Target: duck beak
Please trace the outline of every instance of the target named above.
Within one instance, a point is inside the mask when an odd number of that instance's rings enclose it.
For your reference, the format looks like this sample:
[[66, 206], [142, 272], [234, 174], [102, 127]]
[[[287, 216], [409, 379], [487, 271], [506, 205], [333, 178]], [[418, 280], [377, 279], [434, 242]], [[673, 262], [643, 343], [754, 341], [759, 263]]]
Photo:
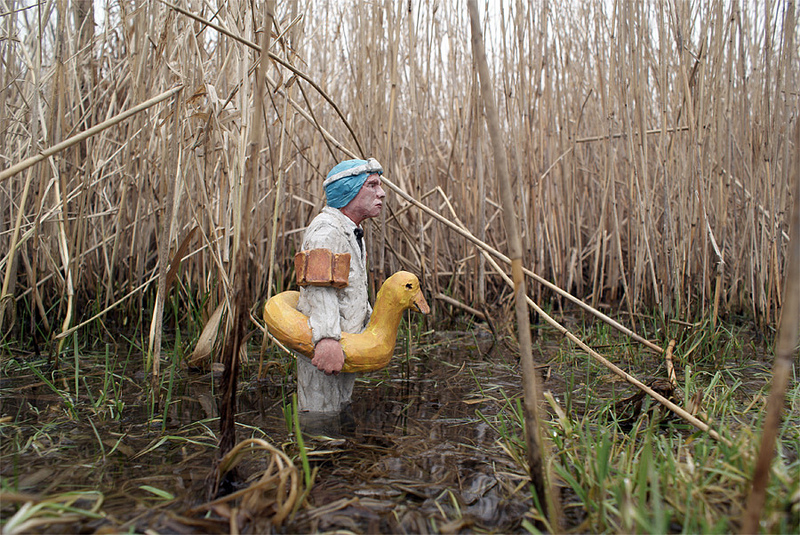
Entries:
[[430, 313], [430, 308], [422, 292], [423, 291], [419, 291], [414, 299], [414, 305], [416, 310], [421, 313], [426, 314]]

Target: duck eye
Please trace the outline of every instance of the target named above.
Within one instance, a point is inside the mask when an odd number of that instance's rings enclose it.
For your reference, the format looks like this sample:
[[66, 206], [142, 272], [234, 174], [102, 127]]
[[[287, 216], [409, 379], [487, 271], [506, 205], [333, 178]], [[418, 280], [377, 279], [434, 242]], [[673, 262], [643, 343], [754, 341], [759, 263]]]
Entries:
[[405, 285], [407, 289], [411, 290], [413, 287], [412, 283], [408, 283]]

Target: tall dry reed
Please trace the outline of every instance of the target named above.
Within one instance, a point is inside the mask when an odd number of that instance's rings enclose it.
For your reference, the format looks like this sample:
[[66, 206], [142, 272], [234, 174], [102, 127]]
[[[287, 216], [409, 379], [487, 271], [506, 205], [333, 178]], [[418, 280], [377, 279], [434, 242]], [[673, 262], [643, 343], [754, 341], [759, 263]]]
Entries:
[[[482, 17], [522, 235], [526, 268], [597, 305], [610, 304], [632, 314], [658, 308], [667, 318], [686, 319], [742, 311], [751, 313], [764, 325], [774, 325], [780, 311], [788, 233], [790, 163], [797, 148], [789, 137], [798, 113], [797, 48], [786, 44], [784, 28], [792, 2], [517, 2], [500, 2]], [[252, 83], [257, 53], [243, 41], [255, 43], [261, 3], [231, 2], [182, 2], [179, 7], [227, 30], [229, 36], [160, 2], [55, 2], [31, 6], [15, 0], [1, 0], [0, 166], [5, 169], [179, 85], [182, 97], [160, 103], [0, 181], [0, 268], [2, 333], [38, 331], [54, 351], [76, 326], [100, 313], [147, 329], [172, 291], [182, 303], [195, 299], [208, 317], [229, 298], [247, 157], [247, 123], [254, 105]], [[496, 180], [481, 117], [464, 4], [443, 2], [297, 2], [279, 2], [266, 90], [264, 143], [254, 194], [247, 289], [255, 301], [291, 284], [291, 259], [307, 223], [323, 206], [322, 178], [336, 161], [352, 155], [378, 157], [392, 181], [436, 212], [454, 211], [467, 228], [501, 251], [506, 244]], [[392, 194], [385, 215], [368, 229], [373, 284], [401, 267], [424, 275], [425, 287], [479, 307], [482, 295], [491, 309], [505, 302], [507, 288], [471, 243]], [[166, 287], [164, 274], [180, 261], [176, 285]], [[540, 285], [531, 285], [537, 298], [554, 295]], [[191, 238], [185, 255], [174, 256], [187, 235]], [[161, 329], [153, 322], [153, 345]]]

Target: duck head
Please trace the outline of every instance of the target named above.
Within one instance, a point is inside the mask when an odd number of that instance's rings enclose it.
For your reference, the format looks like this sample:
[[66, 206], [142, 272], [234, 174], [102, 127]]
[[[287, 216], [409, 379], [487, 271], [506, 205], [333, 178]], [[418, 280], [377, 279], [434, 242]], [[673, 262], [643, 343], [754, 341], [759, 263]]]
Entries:
[[401, 310], [412, 309], [425, 314], [430, 313], [430, 308], [421, 290], [419, 280], [414, 274], [404, 271], [398, 271], [386, 280], [379, 291], [376, 302], [385, 300], [389, 303], [395, 303]]

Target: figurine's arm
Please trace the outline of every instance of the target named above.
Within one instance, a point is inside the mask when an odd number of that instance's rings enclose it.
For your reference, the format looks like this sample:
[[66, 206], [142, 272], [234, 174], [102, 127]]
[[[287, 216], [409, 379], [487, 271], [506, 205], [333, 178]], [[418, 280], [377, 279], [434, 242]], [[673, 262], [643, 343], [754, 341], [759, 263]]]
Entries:
[[308, 322], [312, 332], [312, 341], [315, 345], [314, 355], [311, 362], [316, 367], [327, 374], [336, 374], [342, 369], [344, 362], [344, 355], [339, 341], [341, 337], [341, 329], [339, 321], [339, 304], [335, 289], [331, 287], [305, 287], [303, 291], [307, 293], [307, 302], [311, 308]]
[[302, 289], [306, 303], [307, 309], [302, 311], [309, 317], [308, 323], [312, 333], [312, 343], [316, 344], [323, 339], [333, 339], [338, 341], [341, 337], [341, 332], [338, 295], [333, 287], [312, 287], [308, 286]]
[[[340, 312], [340, 303], [336, 288], [323, 286], [319, 287], [305, 286], [303, 290], [308, 309], [305, 314], [310, 318], [308, 322], [312, 332], [312, 341], [315, 345], [315, 349], [312, 364], [327, 374], [338, 374], [344, 363], [344, 354], [339, 341], [341, 337]], [[304, 250], [323, 248], [336, 250], [334, 237], [331, 233], [322, 231], [307, 237], [303, 245]]]

